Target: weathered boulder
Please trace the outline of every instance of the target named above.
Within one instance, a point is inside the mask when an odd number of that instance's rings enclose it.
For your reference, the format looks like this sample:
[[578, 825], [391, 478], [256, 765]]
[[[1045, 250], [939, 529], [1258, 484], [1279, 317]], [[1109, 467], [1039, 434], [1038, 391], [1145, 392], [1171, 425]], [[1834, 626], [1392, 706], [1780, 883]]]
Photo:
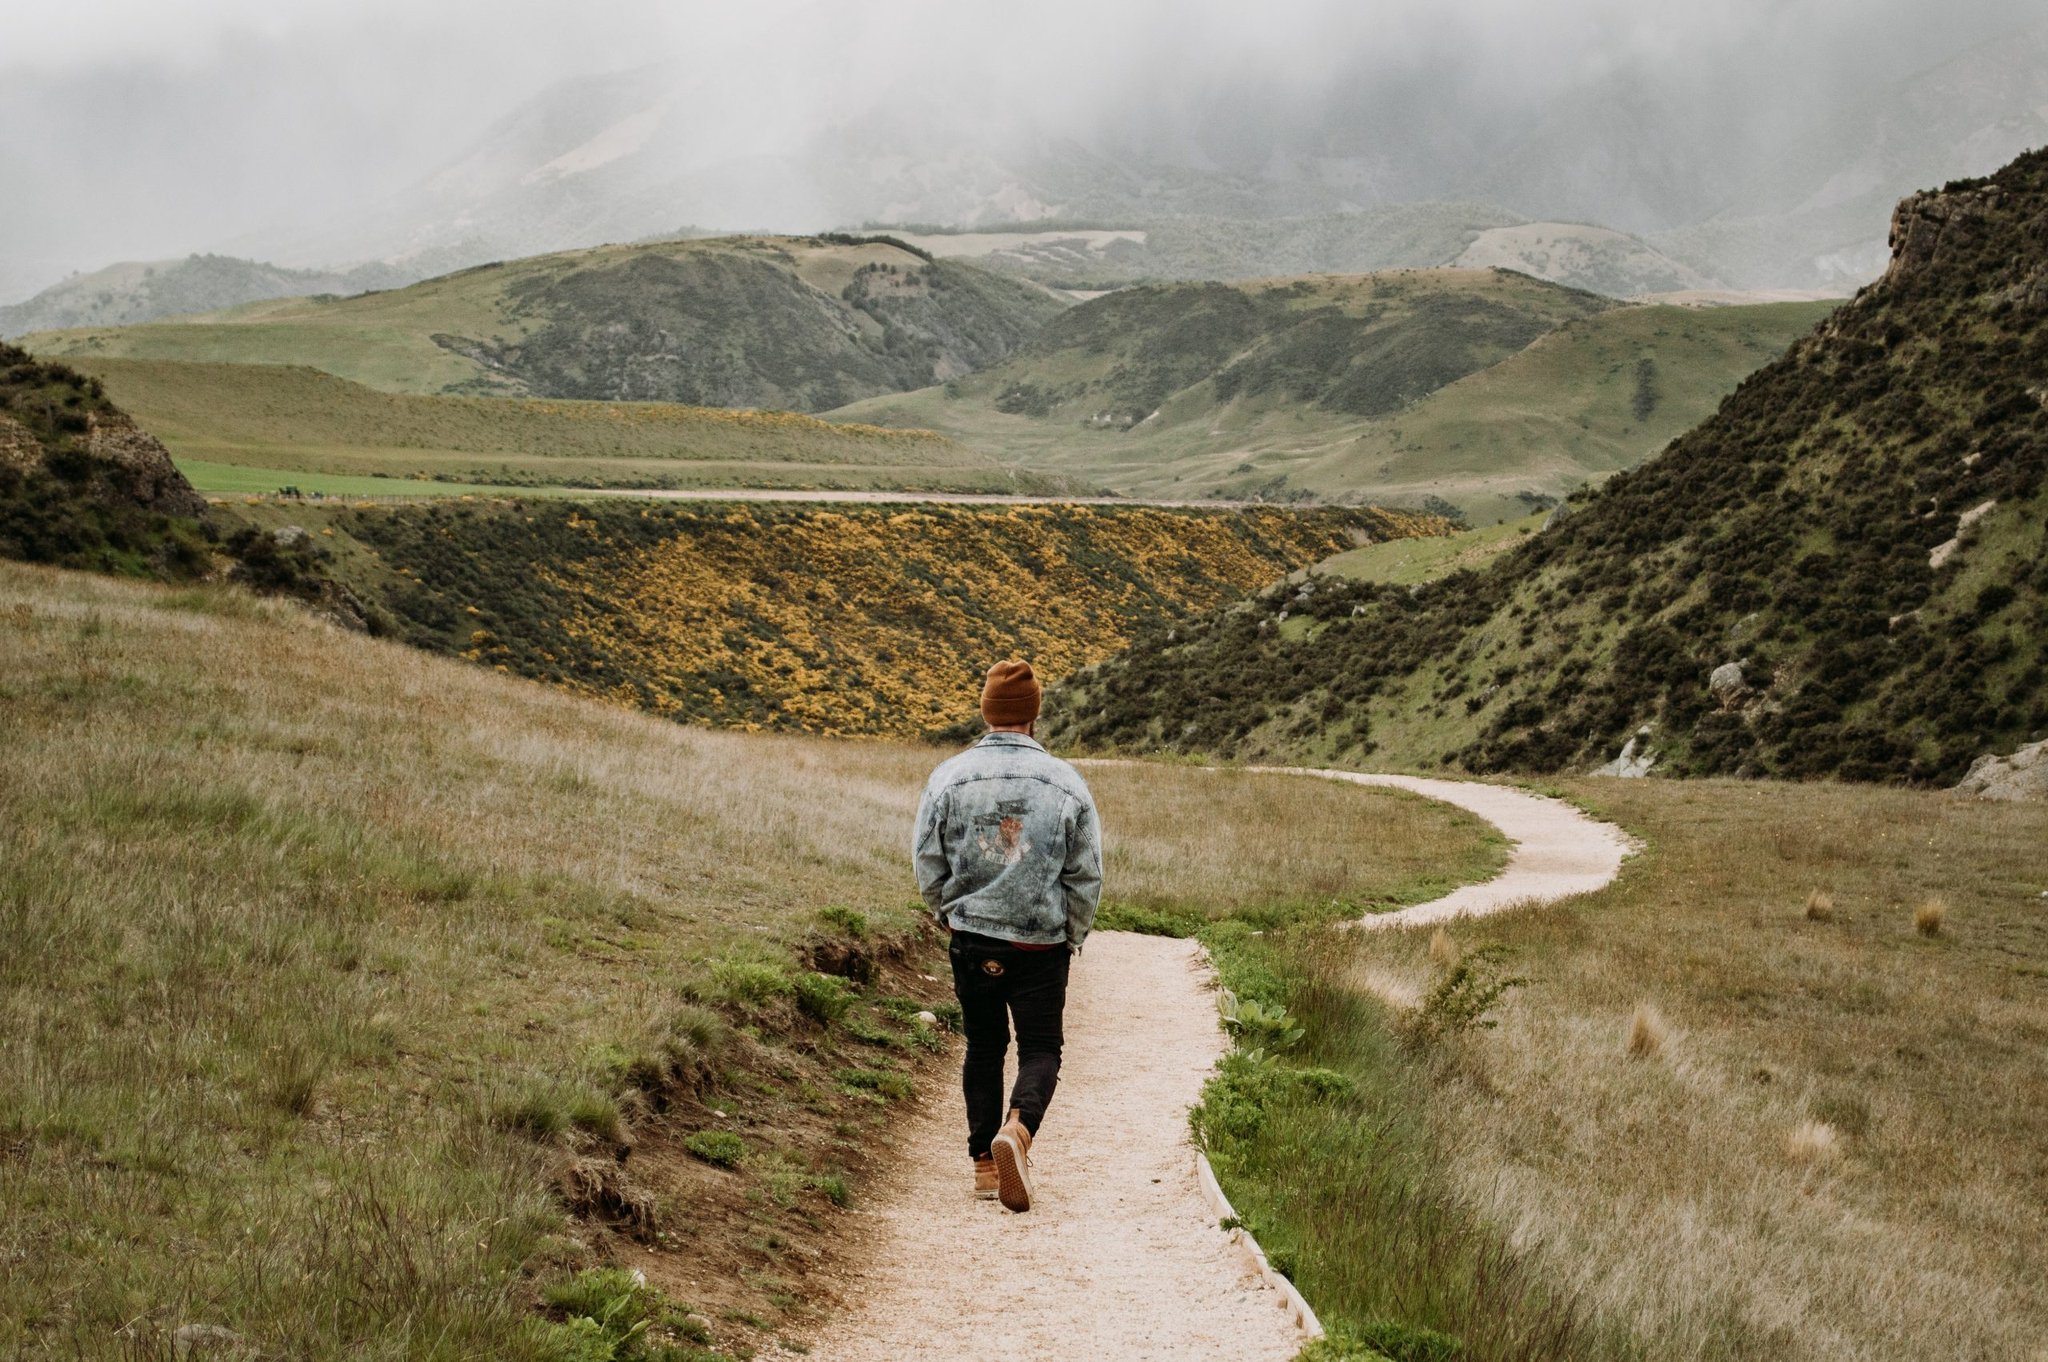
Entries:
[[1725, 708], [1731, 706], [1742, 698], [1748, 690], [1742, 661], [1735, 661], [1716, 666], [1709, 675], [1708, 686], [1711, 695]]
[[310, 542], [312, 537], [306, 529], [297, 525], [284, 525], [272, 531], [272, 539], [279, 547], [290, 548]]
[[2048, 800], [2048, 739], [2018, 749], [2007, 757], [1988, 753], [1977, 759], [1953, 791], [1986, 799], [2014, 801]]

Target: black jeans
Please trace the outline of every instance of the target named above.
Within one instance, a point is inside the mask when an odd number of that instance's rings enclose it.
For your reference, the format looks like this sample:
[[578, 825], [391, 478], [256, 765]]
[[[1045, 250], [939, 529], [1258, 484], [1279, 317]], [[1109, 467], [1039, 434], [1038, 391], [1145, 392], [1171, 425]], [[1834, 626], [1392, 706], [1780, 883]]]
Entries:
[[[1063, 1014], [1072, 953], [1063, 944], [1047, 950], [1024, 950], [1009, 942], [957, 930], [952, 935], [949, 954], [966, 1037], [962, 1082], [969, 1128], [969, 1155], [976, 1158], [986, 1156], [1009, 1107], [1018, 1110], [1025, 1127], [1035, 1135], [1056, 1087], [1063, 1041]], [[1018, 1057], [1017, 1076], [1006, 1107], [1003, 1101], [1003, 1072], [1014, 1020]]]

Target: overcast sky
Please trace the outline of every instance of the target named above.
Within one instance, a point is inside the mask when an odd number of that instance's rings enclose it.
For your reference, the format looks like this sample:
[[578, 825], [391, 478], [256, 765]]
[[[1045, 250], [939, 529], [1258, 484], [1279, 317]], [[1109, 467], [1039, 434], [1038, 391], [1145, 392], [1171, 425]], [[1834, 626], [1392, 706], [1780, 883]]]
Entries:
[[216, 247], [253, 232], [307, 225], [399, 190], [449, 161], [492, 123], [554, 80], [675, 59], [698, 74], [697, 114], [739, 149], [772, 149], [907, 89], [958, 99], [964, 119], [1025, 112], [1042, 127], [1083, 134], [1112, 122], [1134, 123], [1196, 90], [1257, 88], [1275, 102], [1343, 80], [1399, 80], [1404, 72], [1454, 73], [1461, 87], [1551, 100], [1620, 67], [1753, 73], [1762, 97], [1788, 110], [1903, 74], [2038, 16], [2038, 0], [1477, 0], [1044, 0], [1030, 5], [898, 0], [577, 0], [12, 0], [0, 52], [1, 302], [74, 269]]

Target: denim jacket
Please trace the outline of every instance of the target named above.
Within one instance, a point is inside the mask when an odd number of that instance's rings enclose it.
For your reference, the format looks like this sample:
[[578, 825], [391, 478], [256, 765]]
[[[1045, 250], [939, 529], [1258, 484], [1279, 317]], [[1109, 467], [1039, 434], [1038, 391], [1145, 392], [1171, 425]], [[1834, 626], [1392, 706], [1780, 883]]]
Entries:
[[916, 814], [912, 848], [919, 891], [942, 925], [1014, 942], [1051, 945], [1063, 942], [1078, 952], [1093, 926], [1101, 890], [1101, 862], [1097, 814], [1086, 782], [1069, 764], [1048, 754], [1035, 740], [1021, 733], [990, 733], [973, 747], [941, 764], [930, 778]]

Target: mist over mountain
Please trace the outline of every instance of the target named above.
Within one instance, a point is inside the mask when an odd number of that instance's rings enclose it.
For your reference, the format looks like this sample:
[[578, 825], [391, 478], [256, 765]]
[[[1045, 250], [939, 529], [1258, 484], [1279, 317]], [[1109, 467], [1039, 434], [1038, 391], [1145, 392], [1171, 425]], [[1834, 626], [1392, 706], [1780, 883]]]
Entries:
[[[254, 33], [218, 0], [220, 34], [209, 47], [203, 17], [183, 25], [175, 62], [139, 50], [0, 57], [0, 116], [40, 136], [0, 150], [0, 174], [19, 206], [0, 227], [0, 288], [17, 297], [66, 268], [205, 249], [324, 269], [436, 251], [473, 262], [600, 242], [677, 235], [685, 229], [810, 231], [871, 222], [959, 226], [1084, 221], [1129, 228], [1190, 218], [1266, 222], [1431, 204], [1483, 205], [1505, 224], [1559, 219], [1632, 233], [1671, 261], [1635, 274], [1745, 287], [1848, 289], [1881, 269], [1888, 206], [1907, 191], [1990, 170], [2048, 136], [2048, 30], [2032, 5], [1986, 0], [1939, 7], [1903, 0], [1861, 5], [1740, 3], [1690, 15], [1590, 0], [1535, 11], [1498, 3], [1277, 4], [1254, 15], [1220, 4], [1047, 5], [1027, 17], [904, 0], [851, 10], [777, 2], [739, 12], [605, 0], [566, 26], [539, 4], [437, 6], [434, 16], [320, 3]], [[110, 137], [144, 103], [171, 138]], [[108, 183], [150, 194], [150, 214], [112, 212]], [[1409, 252], [1397, 264], [1447, 264], [1473, 242]], [[1381, 220], [1350, 224], [1367, 239]]]

